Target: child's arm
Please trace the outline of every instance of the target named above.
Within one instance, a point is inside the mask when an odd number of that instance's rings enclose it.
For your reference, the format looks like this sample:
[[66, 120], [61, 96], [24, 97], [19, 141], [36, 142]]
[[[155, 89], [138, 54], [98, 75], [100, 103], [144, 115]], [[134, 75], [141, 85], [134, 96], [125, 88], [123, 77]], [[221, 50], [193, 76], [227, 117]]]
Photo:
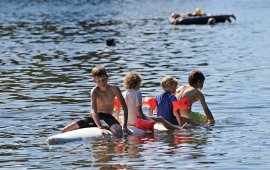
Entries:
[[114, 115], [116, 119], [117, 119], [120, 124], [122, 124], [122, 122], [119, 116], [121, 108], [121, 105], [118, 99], [119, 98], [115, 98], [114, 101]]
[[182, 122], [180, 114], [180, 110], [178, 110], [174, 112], [174, 114], [180, 127], [182, 127]]
[[149, 107], [149, 109], [148, 116], [152, 117], [153, 116], [153, 112], [155, 110], [151, 107]]
[[120, 109], [120, 108], [115, 107], [114, 111], [114, 115], [116, 119], [120, 124], [121, 122], [119, 117]]
[[204, 95], [202, 93], [199, 95], [199, 99], [205, 113], [208, 120], [209, 125], [210, 124], [214, 124], [215, 122], [214, 118], [209, 108], [208, 107], [207, 103], [206, 103]]
[[146, 103], [149, 107], [148, 116], [151, 117], [153, 116], [153, 112], [157, 106], [156, 99], [157, 98], [147, 98], [145, 99], [144, 99]]
[[97, 96], [94, 88], [91, 92], [91, 110], [92, 116], [94, 120], [94, 121], [98, 128], [100, 128], [102, 134], [106, 135], [107, 133], [107, 135], [110, 134], [108, 130], [103, 128], [102, 124], [99, 118], [97, 110]]
[[122, 107], [124, 114], [123, 130], [125, 132], [128, 134], [133, 134], [128, 130], [127, 126], [128, 116], [128, 111], [126, 103], [123, 97], [119, 88], [117, 86], [116, 89], [116, 96], [118, 99]]
[[143, 112], [142, 110], [142, 106], [137, 106], [137, 112], [139, 117], [143, 119], [146, 119], [146, 117]]

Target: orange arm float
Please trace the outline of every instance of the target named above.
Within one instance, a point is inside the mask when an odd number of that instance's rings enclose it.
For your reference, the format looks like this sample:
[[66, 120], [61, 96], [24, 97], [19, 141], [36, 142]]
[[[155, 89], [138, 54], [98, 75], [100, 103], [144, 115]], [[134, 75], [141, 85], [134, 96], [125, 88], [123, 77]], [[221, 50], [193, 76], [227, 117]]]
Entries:
[[142, 102], [143, 105], [146, 105], [150, 107], [155, 109], [157, 106], [156, 102], [156, 98], [152, 97], [154, 98], [145, 97]]
[[188, 98], [183, 98], [183, 99], [175, 101], [173, 101], [173, 110], [176, 111], [180, 109], [189, 109], [190, 107], [189, 101]]
[[154, 127], [155, 121], [150, 121], [142, 119], [138, 117], [136, 119], [136, 128], [138, 128], [144, 130], [149, 130], [153, 132], [154, 132]]
[[118, 99], [119, 98], [115, 98], [114, 102], [114, 106], [119, 109], [122, 108], [122, 107]]

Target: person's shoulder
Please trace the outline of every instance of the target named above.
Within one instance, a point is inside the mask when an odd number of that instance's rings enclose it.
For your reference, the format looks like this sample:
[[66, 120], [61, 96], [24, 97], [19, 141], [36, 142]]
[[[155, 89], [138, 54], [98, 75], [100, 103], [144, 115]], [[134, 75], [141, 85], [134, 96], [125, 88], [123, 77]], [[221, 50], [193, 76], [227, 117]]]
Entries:
[[171, 101], [177, 100], [176, 96], [173, 94], [169, 94], [169, 97]]
[[141, 91], [136, 89], [135, 90], [136, 95], [141, 97], [142, 95]]
[[118, 85], [112, 84], [108, 84], [109, 87], [115, 89], [119, 89]]
[[191, 86], [187, 84], [186, 85], [182, 85], [180, 86], [176, 89], [176, 93], [178, 93], [185, 90], [189, 87]]
[[201, 92], [203, 91], [201, 91], [197, 89], [196, 88], [196, 92], [197, 96], [203, 96], [205, 95]]
[[120, 89], [117, 85], [113, 84], [108, 84], [110, 92], [111, 91], [117, 92], [121, 90]]
[[96, 86], [92, 88], [89, 94], [92, 96], [93, 95], [98, 93], [98, 86]]
[[185, 85], [183, 85], [179, 86], [176, 90], [176, 93], [178, 93], [184, 89]]
[[91, 89], [91, 93], [92, 93], [98, 90], [98, 86], [96, 86]]
[[162, 97], [165, 93], [166, 92], [163, 92], [161, 93], [157, 95], [156, 94], [156, 98], [158, 98]]
[[126, 89], [132, 93], [136, 93], [134, 94], [140, 93], [140, 90], [132, 88], [133, 89]]
[[167, 92], [163, 93], [163, 95], [164, 96], [166, 100], [170, 100], [171, 101], [176, 100], [176, 99], [175, 95], [170, 93], [171, 92]]
[[195, 88], [193, 89], [188, 93], [191, 95], [196, 98], [201, 100], [202, 99], [204, 98], [204, 94], [198, 89]]

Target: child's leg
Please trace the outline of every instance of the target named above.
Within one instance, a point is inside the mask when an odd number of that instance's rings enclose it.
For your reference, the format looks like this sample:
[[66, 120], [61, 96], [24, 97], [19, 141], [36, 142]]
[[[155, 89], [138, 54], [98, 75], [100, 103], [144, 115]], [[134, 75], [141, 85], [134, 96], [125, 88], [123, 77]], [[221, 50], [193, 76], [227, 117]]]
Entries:
[[193, 119], [187, 117], [181, 116], [181, 118], [183, 125], [187, 123], [193, 125], [193, 126], [197, 126], [200, 124], [196, 123]]
[[83, 118], [77, 121], [70, 124], [62, 129], [62, 133], [74, 130], [81, 128], [91, 127], [89, 126], [90, 122], [91, 124], [95, 124], [93, 118], [88, 117], [84, 117], [86, 118]]
[[150, 117], [154, 116], [153, 115], [154, 108], [150, 107], [149, 106], [148, 116]]
[[78, 122], [72, 122], [72, 123], [68, 125], [62, 129], [62, 133], [70, 131], [75, 130], [80, 128], [78, 124], [76, 123]]
[[119, 122], [121, 122], [119, 117], [120, 109], [121, 108], [115, 108], [114, 111], [114, 115], [115, 119]]
[[123, 136], [122, 126], [119, 124], [113, 124], [113, 125], [109, 127], [111, 128], [109, 128], [112, 133], [118, 138], [122, 138]]
[[161, 123], [164, 127], [170, 130], [172, 130], [179, 129], [179, 128], [175, 126], [166, 120], [162, 117], [151, 117], [154, 121], [155, 119], [155, 122]]

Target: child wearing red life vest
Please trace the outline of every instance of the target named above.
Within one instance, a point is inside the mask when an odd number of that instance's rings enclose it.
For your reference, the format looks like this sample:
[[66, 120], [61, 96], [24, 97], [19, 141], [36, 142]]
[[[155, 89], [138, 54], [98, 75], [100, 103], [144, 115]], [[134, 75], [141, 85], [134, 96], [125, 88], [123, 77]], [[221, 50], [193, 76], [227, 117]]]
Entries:
[[[189, 118], [194, 122], [197, 124], [208, 122], [208, 124], [213, 125], [215, 122], [214, 118], [205, 100], [205, 98], [201, 90], [203, 87], [204, 82], [205, 78], [202, 72], [201, 72], [197, 70], [192, 70], [190, 74], [189, 73], [188, 82], [190, 84], [180, 87], [176, 92], [176, 96], [177, 100], [181, 100], [186, 99], [189, 104], [189, 107], [187, 108], [176, 110], [177, 111], [176, 115], [181, 115], [181, 117]], [[192, 104], [196, 102], [196, 100], [200, 102], [205, 113], [205, 115], [196, 112], [192, 112], [191, 109]]]

